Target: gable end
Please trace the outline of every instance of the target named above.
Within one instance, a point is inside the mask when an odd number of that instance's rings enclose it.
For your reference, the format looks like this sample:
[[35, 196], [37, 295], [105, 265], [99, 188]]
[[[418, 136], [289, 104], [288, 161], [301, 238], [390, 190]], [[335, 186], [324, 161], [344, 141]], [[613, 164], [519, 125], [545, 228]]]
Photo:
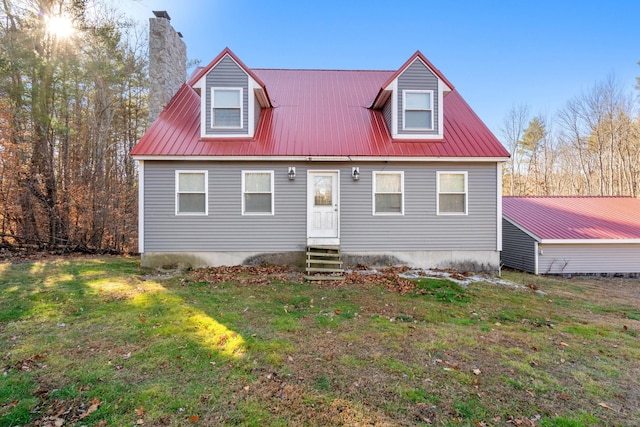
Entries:
[[455, 89], [440, 72], [418, 51], [397, 71], [382, 86], [372, 103], [370, 108], [381, 111], [390, 132], [394, 140], [442, 140], [444, 136], [444, 106], [443, 97]]
[[[203, 103], [203, 107], [201, 111], [202, 116], [201, 118], [203, 127], [202, 131], [203, 137], [208, 136], [247, 136], [249, 132], [249, 106], [250, 98], [249, 94], [253, 94], [253, 91], [249, 92], [249, 76], [235, 62], [231, 57], [227, 55], [206, 74], [205, 83], [205, 89], [201, 91]], [[216, 128], [213, 124], [212, 112], [213, 100], [213, 88], [220, 89], [226, 88], [233, 89], [240, 89], [241, 95], [240, 103], [241, 117], [241, 126], [238, 128]]]
[[[397, 133], [399, 137], [408, 136], [424, 135], [437, 136], [439, 133], [441, 119], [439, 118], [439, 114], [441, 102], [440, 98], [441, 96], [437, 76], [429, 70], [427, 66], [417, 59], [397, 78], [397, 89], [394, 101], [397, 109]], [[414, 91], [420, 91], [431, 95], [430, 103], [431, 111], [431, 129], [412, 130], [409, 125], [405, 126], [404, 104], [407, 93], [411, 93]]]

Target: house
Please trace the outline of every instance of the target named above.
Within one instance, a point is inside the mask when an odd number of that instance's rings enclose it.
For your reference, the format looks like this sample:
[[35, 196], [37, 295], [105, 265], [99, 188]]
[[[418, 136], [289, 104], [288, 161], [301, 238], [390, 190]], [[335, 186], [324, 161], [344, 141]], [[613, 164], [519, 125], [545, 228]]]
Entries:
[[446, 267], [498, 271], [501, 246], [501, 165], [510, 155], [446, 78], [422, 53], [417, 52], [396, 70], [314, 70], [249, 68], [227, 47], [206, 66], [198, 69], [178, 90], [130, 154], [139, 162], [139, 250], [146, 267], [182, 261], [195, 266], [241, 264], [264, 254], [303, 256], [309, 246], [337, 247], [347, 259], [405, 263], [417, 267]]
[[625, 274], [636, 275], [640, 273], [640, 200], [632, 197], [503, 197], [503, 244], [502, 261], [504, 266], [538, 274]]

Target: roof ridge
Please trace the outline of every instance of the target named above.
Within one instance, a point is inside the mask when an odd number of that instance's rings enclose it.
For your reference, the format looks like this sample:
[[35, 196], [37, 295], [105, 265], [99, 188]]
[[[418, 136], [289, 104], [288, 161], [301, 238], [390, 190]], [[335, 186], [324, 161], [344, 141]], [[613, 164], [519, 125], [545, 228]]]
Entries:
[[311, 68], [271, 68], [261, 67], [253, 68], [255, 67], [250, 67], [251, 70], [266, 71], [334, 71], [357, 72], [379, 72], [392, 73], [396, 70], [388, 70], [366, 69], [333, 69]]

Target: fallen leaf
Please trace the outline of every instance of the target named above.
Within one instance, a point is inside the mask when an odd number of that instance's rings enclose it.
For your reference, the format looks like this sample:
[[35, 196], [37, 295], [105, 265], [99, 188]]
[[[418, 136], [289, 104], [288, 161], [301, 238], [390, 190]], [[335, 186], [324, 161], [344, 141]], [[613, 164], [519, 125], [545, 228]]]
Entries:
[[598, 405], [606, 409], [612, 410], [614, 409], [610, 407], [610, 406], [603, 402], [599, 402], [601, 403], [598, 403]]
[[135, 413], [140, 417], [144, 416], [145, 411], [143, 407], [141, 407], [136, 409], [135, 408]]
[[15, 400], [1, 407], [0, 408], [0, 409], [4, 410], [12, 408], [16, 406], [19, 402], [19, 400]]
[[193, 415], [189, 417], [189, 421], [192, 423], [195, 423], [199, 421], [199, 415]]
[[100, 405], [100, 401], [96, 398], [92, 399], [92, 403], [89, 407], [86, 412], [82, 414], [79, 418], [81, 420], [87, 417], [98, 409]]
[[479, 369], [473, 369], [473, 374], [478, 375], [482, 374], [481, 373], [481, 370]]
[[138, 425], [140, 425], [144, 424], [144, 420], [140, 419], [138, 419], [136, 423]]
[[560, 343], [559, 341], [559, 345], [563, 347], [568, 347], [569, 345], [565, 342], [561, 341]]

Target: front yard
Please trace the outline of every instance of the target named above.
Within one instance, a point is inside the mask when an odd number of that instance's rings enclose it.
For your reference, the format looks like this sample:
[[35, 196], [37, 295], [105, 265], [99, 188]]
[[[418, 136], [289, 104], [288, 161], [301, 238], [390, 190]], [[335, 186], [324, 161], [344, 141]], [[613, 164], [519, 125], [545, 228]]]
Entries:
[[476, 282], [465, 289], [445, 280], [421, 278], [416, 287], [391, 287], [372, 280], [375, 284], [314, 284], [297, 282], [296, 275], [283, 272], [268, 278], [269, 270], [234, 270], [231, 276], [217, 270], [165, 275], [139, 268], [138, 258], [66, 258], [0, 265], [0, 426], [76, 426], [281, 425], [585, 426], [640, 425], [640, 279], [575, 279], [543, 278], [506, 271], [504, 275], [519, 288]]

